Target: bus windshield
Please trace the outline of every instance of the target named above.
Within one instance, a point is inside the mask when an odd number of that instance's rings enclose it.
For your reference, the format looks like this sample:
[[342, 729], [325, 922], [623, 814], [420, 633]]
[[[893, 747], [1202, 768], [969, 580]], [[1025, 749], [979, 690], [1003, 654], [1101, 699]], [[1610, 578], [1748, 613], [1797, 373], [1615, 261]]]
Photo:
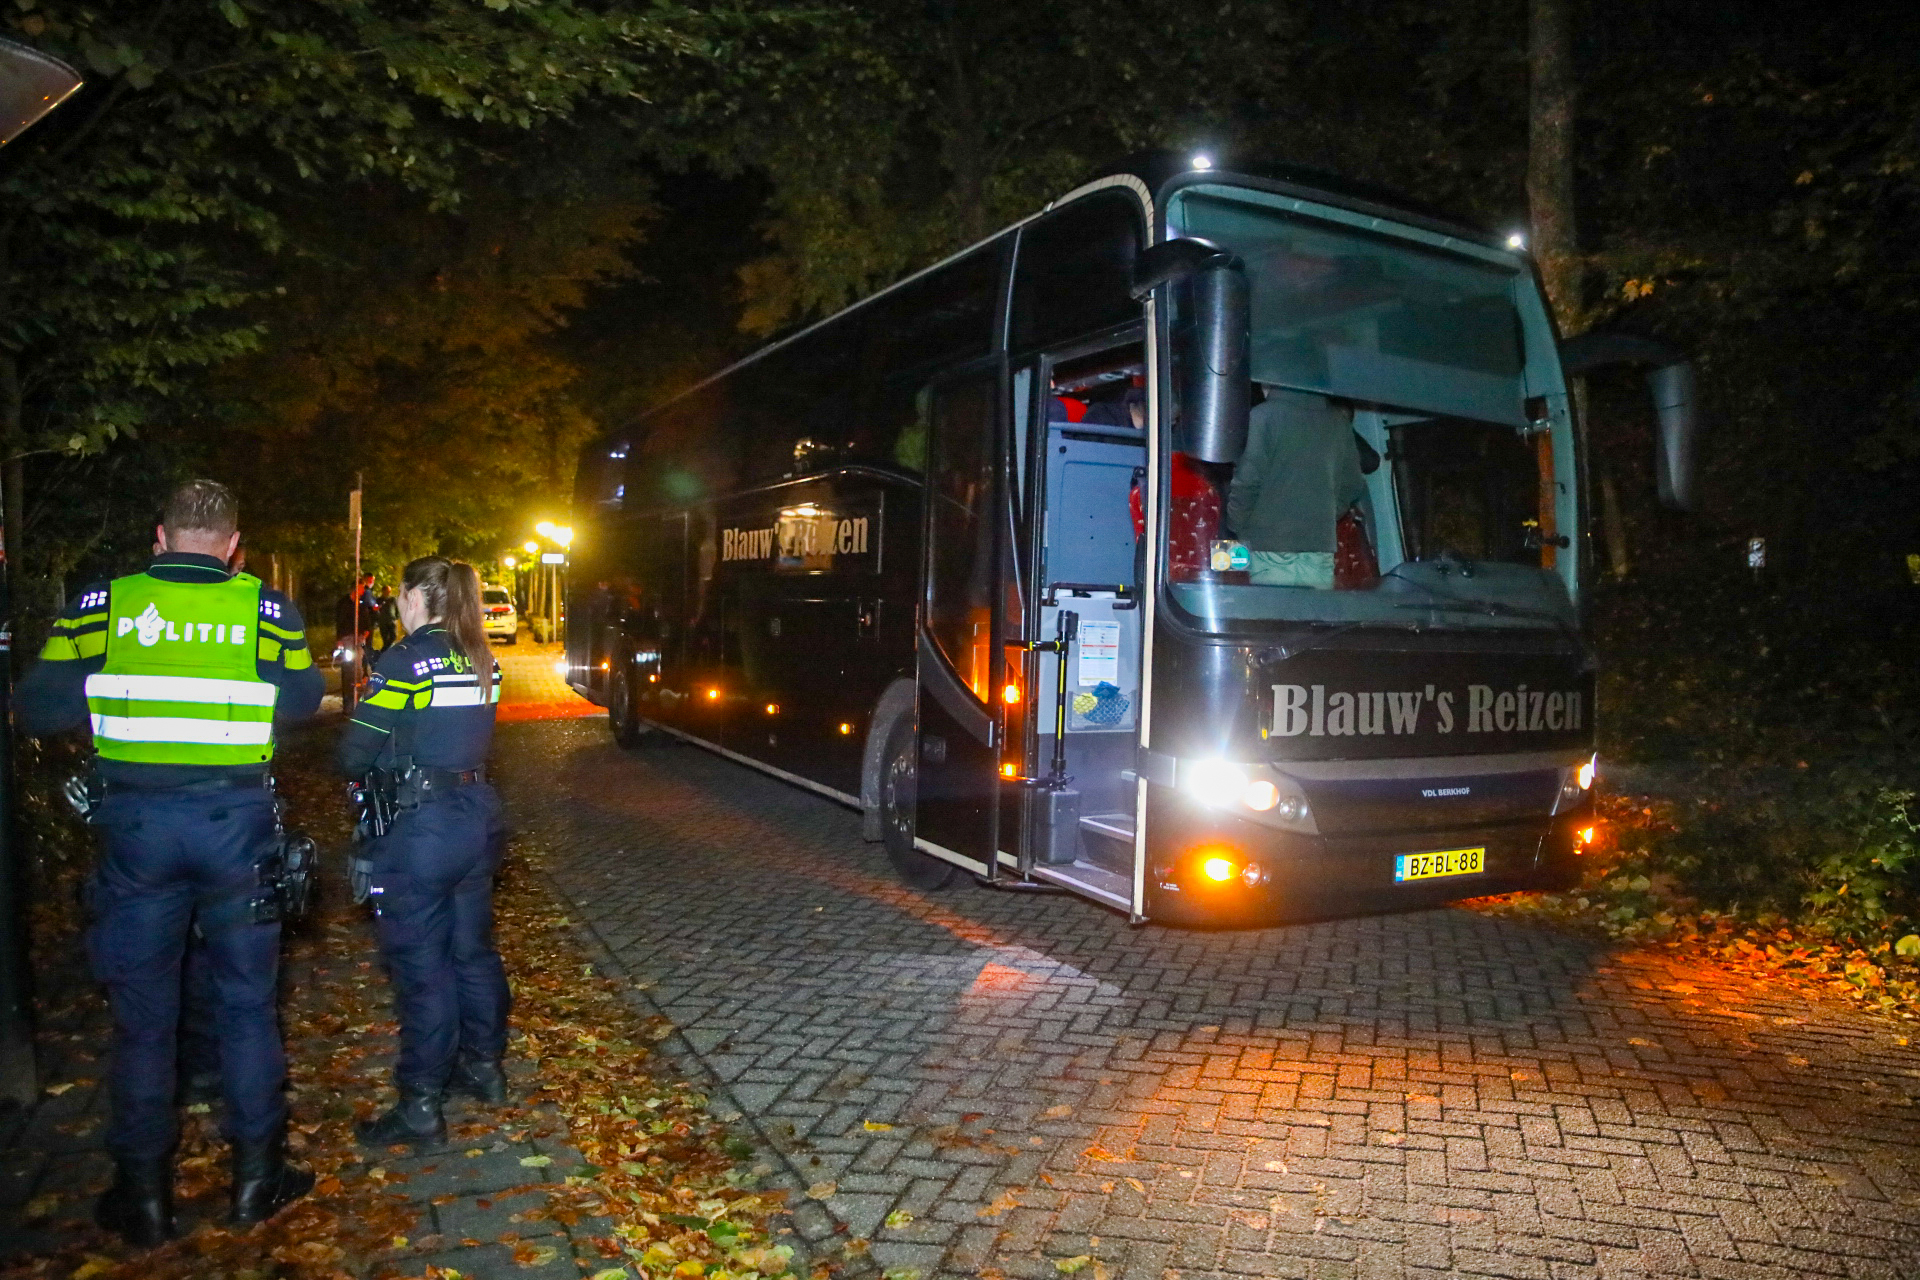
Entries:
[[1377, 218], [1312, 216], [1302, 202], [1239, 189], [1193, 187], [1178, 193], [1169, 212], [1170, 234], [1205, 238], [1240, 256], [1250, 285], [1252, 406], [1246, 447], [1234, 463], [1204, 464], [1183, 453], [1177, 406], [1173, 420], [1166, 564], [1175, 602], [1202, 624], [1228, 630], [1265, 620], [1453, 628], [1565, 628], [1573, 624], [1576, 557], [1567, 548], [1576, 526], [1573, 439], [1549, 327], [1531, 274], [1517, 257], [1435, 234], [1387, 234]]

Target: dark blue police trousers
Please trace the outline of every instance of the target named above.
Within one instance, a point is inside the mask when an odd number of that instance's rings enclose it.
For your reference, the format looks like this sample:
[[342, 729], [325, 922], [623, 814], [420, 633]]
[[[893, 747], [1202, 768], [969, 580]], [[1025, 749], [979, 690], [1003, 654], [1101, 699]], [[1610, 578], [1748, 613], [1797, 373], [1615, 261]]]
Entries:
[[503, 963], [493, 944], [492, 886], [503, 838], [499, 800], [489, 784], [475, 782], [401, 812], [387, 835], [370, 845], [372, 895], [381, 949], [394, 985], [401, 1041], [394, 1079], [403, 1090], [437, 1091], [444, 1088], [458, 1056], [497, 1061], [505, 1052], [510, 996]]
[[171, 1153], [176, 1137], [175, 1102], [176, 1037], [180, 1026], [183, 957], [196, 911], [200, 914], [217, 1027], [228, 1137], [237, 1142], [264, 1142], [278, 1135], [285, 1121], [285, 1059], [276, 1010], [280, 925], [254, 923], [238, 905], [258, 892], [257, 863], [271, 851], [276, 821], [271, 794], [262, 787], [208, 791], [114, 792], [97, 809], [105, 847], [91, 887], [94, 921], [87, 934], [94, 975], [107, 987], [115, 1024], [106, 1146], [115, 1157], [134, 1160], [161, 1158]]

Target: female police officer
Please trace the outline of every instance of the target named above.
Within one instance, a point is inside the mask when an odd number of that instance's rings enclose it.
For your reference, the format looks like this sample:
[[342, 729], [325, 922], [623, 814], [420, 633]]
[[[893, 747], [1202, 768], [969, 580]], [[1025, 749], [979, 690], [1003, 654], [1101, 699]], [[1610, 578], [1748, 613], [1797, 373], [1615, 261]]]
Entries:
[[498, 672], [483, 628], [478, 577], [470, 565], [435, 556], [414, 560], [404, 570], [398, 608], [408, 636], [382, 653], [338, 753], [341, 768], [356, 779], [375, 768], [395, 774], [397, 814], [389, 831], [368, 848], [380, 946], [395, 988], [401, 1045], [395, 1073], [401, 1101], [393, 1110], [359, 1127], [360, 1141], [371, 1146], [444, 1141], [441, 1099], [448, 1090], [497, 1104], [507, 1097], [502, 1066], [510, 997], [502, 963], [492, 941], [492, 886], [502, 835], [499, 801], [483, 775], [498, 696]]

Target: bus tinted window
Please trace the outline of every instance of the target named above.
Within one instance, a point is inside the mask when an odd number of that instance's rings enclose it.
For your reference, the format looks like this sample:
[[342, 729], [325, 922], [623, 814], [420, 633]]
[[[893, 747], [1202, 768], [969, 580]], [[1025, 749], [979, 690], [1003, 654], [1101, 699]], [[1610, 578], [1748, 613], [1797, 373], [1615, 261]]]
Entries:
[[748, 473], [750, 480], [763, 481], [816, 471], [840, 461], [855, 447], [858, 434], [855, 409], [862, 314], [855, 312], [805, 334], [740, 372], [746, 418], [737, 428], [749, 452]]
[[928, 473], [930, 477], [932, 552], [927, 614], [930, 632], [965, 684], [984, 700], [989, 677], [990, 611], [993, 591], [992, 524], [989, 518], [997, 375], [989, 372], [966, 376], [932, 389]]
[[1010, 349], [1023, 352], [1139, 318], [1141, 306], [1128, 295], [1132, 267], [1142, 236], [1140, 203], [1130, 192], [1116, 189], [1082, 199], [1027, 227], [1022, 234], [1012, 302]]

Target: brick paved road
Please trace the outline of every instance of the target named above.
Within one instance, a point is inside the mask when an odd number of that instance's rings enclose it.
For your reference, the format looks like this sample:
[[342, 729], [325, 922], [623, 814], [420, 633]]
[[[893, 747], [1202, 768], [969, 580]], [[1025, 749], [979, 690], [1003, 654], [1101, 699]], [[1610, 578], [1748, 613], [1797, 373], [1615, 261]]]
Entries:
[[[563, 845], [558, 880], [579, 918], [683, 1030], [693, 1064], [725, 1082], [715, 1106], [737, 1106], [783, 1158], [788, 1182], [838, 1184], [825, 1208], [885, 1266], [924, 1273], [1058, 1277], [1055, 1262], [1091, 1254], [1080, 1276], [1133, 1280], [1202, 1276], [1909, 1277], [1920, 1275], [1919, 1056], [1889, 1026], [1645, 953], [1617, 954], [1534, 927], [1457, 910], [1218, 935], [1140, 928], [1076, 899], [1018, 897], [969, 887], [929, 896], [899, 888], [849, 811], [685, 745], [619, 752], [594, 720], [502, 726], [499, 761], [517, 820]], [[798, 1221], [808, 1236], [833, 1227], [808, 1203]]]

